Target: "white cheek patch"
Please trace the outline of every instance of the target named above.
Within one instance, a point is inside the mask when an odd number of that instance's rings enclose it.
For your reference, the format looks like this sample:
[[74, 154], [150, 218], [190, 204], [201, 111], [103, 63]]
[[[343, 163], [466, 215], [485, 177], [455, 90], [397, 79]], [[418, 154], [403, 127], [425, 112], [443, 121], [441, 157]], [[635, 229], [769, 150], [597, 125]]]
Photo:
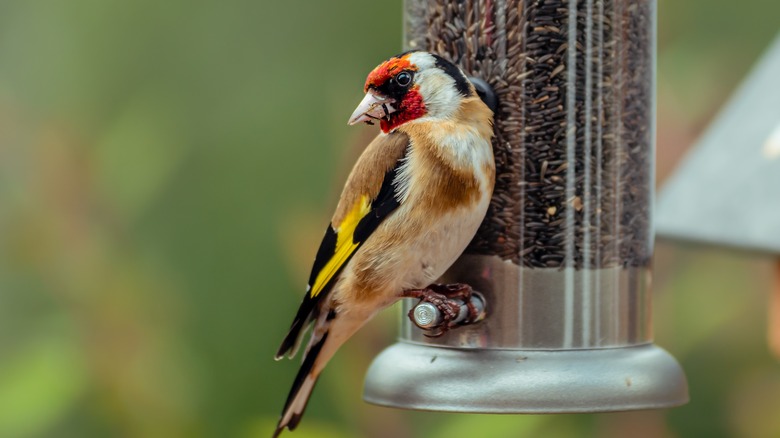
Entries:
[[431, 118], [447, 118], [453, 115], [462, 99], [457, 89], [455, 80], [436, 65], [436, 58], [427, 52], [415, 52], [409, 55], [409, 61], [418, 67], [415, 81], [418, 85], [426, 108], [426, 117]]
[[420, 88], [420, 92], [423, 97], [428, 117], [439, 118], [446, 118], [452, 116], [458, 107], [461, 97], [455, 86], [455, 82], [449, 75], [434, 67], [430, 69], [421, 71], [417, 75], [417, 82]]

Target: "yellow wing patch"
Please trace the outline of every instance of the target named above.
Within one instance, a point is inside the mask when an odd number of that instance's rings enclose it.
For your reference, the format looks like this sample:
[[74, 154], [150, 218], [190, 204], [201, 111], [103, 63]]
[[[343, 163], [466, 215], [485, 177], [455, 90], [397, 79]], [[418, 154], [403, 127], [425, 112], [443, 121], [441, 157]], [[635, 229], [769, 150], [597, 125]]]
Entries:
[[317, 276], [311, 291], [311, 298], [316, 297], [331, 280], [335, 274], [343, 265], [357, 248], [359, 244], [353, 241], [353, 237], [355, 229], [360, 220], [364, 217], [371, 211], [369, 197], [364, 195], [360, 199], [345, 217], [336, 229], [337, 237], [337, 241], [334, 254], [324, 266]]

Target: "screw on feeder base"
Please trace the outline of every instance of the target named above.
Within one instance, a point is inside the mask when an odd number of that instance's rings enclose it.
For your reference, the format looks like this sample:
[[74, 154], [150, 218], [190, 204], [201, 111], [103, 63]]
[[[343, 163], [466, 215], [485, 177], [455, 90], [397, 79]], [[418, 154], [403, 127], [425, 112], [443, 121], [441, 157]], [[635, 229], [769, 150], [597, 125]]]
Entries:
[[[438, 330], [442, 328], [441, 325], [446, 322], [444, 316], [437, 306], [429, 302], [420, 301], [412, 310], [409, 314], [411, 321], [418, 327], [424, 330]], [[465, 325], [474, 323], [483, 319], [485, 315], [485, 300], [483, 296], [475, 291], [471, 293], [470, 303], [476, 311], [476, 316], [473, 320], [469, 320], [469, 307], [467, 303], [460, 304], [457, 316], [448, 323], [452, 325]]]
[[412, 313], [412, 321], [419, 327], [423, 329], [430, 329], [441, 323], [441, 313], [435, 305], [426, 302], [422, 302], [415, 306]]

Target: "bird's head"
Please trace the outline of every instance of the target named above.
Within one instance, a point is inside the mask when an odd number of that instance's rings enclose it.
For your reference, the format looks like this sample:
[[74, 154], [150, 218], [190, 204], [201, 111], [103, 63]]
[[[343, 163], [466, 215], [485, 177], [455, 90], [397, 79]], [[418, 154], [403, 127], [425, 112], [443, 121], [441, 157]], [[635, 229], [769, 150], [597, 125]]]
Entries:
[[380, 123], [381, 128], [386, 134], [401, 125], [421, 118], [444, 119], [452, 116], [458, 109], [464, 98], [476, 95], [474, 88], [460, 69], [450, 62], [436, 55], [420, 51], [412, 51], [393, 57], [376, 67], [368, 76], [364, 89], [366, 95], [349, 119], [349, 124], [353, 125], [362, 122], [372, 124], [377, 119]]

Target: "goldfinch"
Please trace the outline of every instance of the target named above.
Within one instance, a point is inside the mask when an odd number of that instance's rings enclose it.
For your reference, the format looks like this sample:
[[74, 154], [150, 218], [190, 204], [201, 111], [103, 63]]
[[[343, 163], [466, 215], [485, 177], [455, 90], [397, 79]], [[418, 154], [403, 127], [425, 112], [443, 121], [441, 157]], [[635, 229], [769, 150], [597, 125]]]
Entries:
[[301, 367], [295, 379], [274, 434], [278, 436], [285, 427], [292, 430], [298, 425], [318, 377], [337, 349], [379, 311], [405, 296], [415, 296], [442, 275], [460, 255], [473, 237], [486, 213], [495, 182], [495, 167], [491, 143], [493, 114], [478, 96], [474, 87], [458, 67], [437, 55], [420, 51], [412, 51], [390, 58], [369, 73], [364, 88], [365, 96], [349, 119], [349, 124], [378, 122], [382, 131], [365, 149], [349, 175], [338, 204], [315, 258], [306, 293], [291, 326], [276, 355], [277, 361], [285, 355], [294, 357], [307, 326], [313, 326]]

